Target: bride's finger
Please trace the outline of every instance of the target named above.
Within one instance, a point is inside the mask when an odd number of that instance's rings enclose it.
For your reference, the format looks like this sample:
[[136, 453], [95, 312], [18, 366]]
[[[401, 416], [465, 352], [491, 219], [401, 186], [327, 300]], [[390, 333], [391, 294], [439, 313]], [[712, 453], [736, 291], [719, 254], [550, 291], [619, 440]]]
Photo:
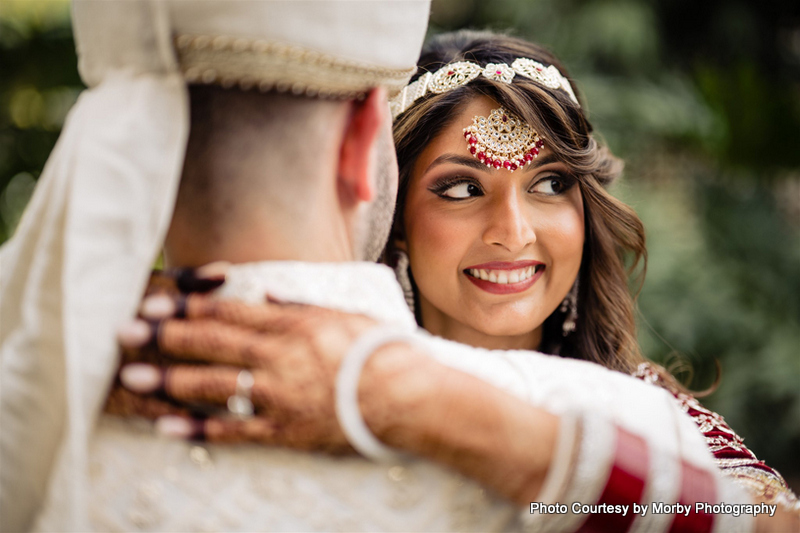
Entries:
[[198, 294], [187, 295], [182, 307], [186, 317], [192, 319], [210, 318], [262, 332], [275, 333], [283, 333], [289, 331], [304, 321], [330, 312], [330, 310], [308, 305], [291, 303], [265, 298], [265, 303], [260, 305], [253, 305], [233, 300], [221, 300]]
[[178, 406], [163, 399], [151, 396], [145, 396], [138, 394], [119, 386], [114, 386], [110, 392], [104, 407], [104, 412], [108, 414], [124, 417], [141, 417], [150, 419], [154, 419], [166, 415], [186, 415], [190, 412], [185, 408]]
[[[200, 404], [215, 406], [225, 406], [229, 398], [237, 393], [237, 378], [242, 370], [229, 367], [203, 367], [184, 365], [176, 365], [167, 368], [164, 373], [163, 388], [164, 393], [170, 398], [181, 403]], [[255, 383], [248, 392], [252, 402], [255, 391]]]
[[163, 435], [174, 438], [231, 444], [238, 443], [256, 443], [264, 445], [285, 446], [298, 450], [319, 451], [337, 454], [354, 453], [353, 448], [342, 438], [333, 435], [310, 432], [302, 428], [298, 428], [290, 424], [278, 423], [267, 417], [261, 416], [246, 420], [239, 420], [216, 417], [201, 419], [179, 416], [163, 416], [156, 421], [156, 430]]
[[156, 422], [156, 432], [168, 437], [189, 440], [197, 440], [218, 443], [241, 443], [278, 444], [278, 436], [280, 432], [280, 427], [267, 418], [259, 417], [246, 420], [232, 420], [214, 417], [205, 419], [170, 415], [159, 418]]
[[208, 292], [219, 287], [224, 283], [227, 272], [231, 265], [229, 262], [222, 261], [218, 261], [201, 266], [197, 268], [174, 268], [163, 271], [162, 276], [173, 280], [178, 290], [183, 293]]
[[277, 336], [265, 336], [252, 330], [214, 320], [205, 319], [187, 320], [165, 320], [157, 326], [157, 346], [161, 353], [180, 359], [237, 366], [248, 368], [269, 366], [271, 358], [285, 349], [285, 341]]
[[[162, 394], [168, 398], [182, 404], [192, 404], [196, 406], [219, 407], [228, 406], [230, 399], [238, 395], [246, 399], [263, 411], [270, 411], [274, 403], [271, 389], [278, 387], [270, 379], [268, 373], [258, 372], [252, 373], [237, 368], [217, 366], [211, 367], [187, 365], [175, 365], [165, 368], [139, 363], [124, 366], [120, 373], [120, 380], [126, 389], [141, 395]], [[249, 382], [243, 385], [242, 373], [247, 373]]]
[[165, 415], [157, 419], [155, 426], [156, 432], [164, 436], [179, 439], [205, 441], [204, 419], [185, 416]]

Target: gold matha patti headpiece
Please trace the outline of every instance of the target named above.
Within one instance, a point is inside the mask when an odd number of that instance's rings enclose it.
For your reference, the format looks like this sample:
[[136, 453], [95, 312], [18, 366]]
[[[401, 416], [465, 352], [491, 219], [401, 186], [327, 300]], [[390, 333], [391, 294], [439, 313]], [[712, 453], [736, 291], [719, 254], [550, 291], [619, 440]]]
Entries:
[[430, 93], [441, 94], [461, 87], [480, 77], [495, 81], [509, 84], [519, 75], [550, 89], [563, 91], [576, 106], [580, 106], [569, 80], [553, 65], [546, 66], [529, 58], [516, 58], [510, 66], [504, 63], [489, 63], [484, 66], [468, 61], [459, 61], [450, 63], [433, 72], [426, 72], [404, 88], [390, 102], [393, 119], [409, 108], [414, 102]]
[[537, 132], [532, 127], [517, 116], [500, 107], [491, 111], [489, 117], [475, 116], [471, 125], [463, 130], [469, 151], [472, 155], [488, 166], [498, 169], [504, 168], [512, 172], [528, 164], [537, 157], [544, 144]]

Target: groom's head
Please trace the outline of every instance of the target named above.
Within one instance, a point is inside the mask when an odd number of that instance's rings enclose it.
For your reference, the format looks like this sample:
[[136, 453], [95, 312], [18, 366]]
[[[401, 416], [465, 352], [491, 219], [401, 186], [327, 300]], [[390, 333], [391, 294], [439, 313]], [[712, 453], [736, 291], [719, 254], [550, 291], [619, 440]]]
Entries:
[[305, 2], [200, 3], [202, 24], [194, 23], [198, 13], [175, 1], [172, 16], [190, 21], [175, 40], [178, 63], [190, 84], [190, 130], [179, 193], [166, 245], [166, 260], [173, 265], [194, 265], [218, 259], [236, 262], [276, 259], [323, 261], [376, 259], [387, 237], [396, 193], [396, 170], [387, 95], [401, 90], [413, 72], [425, 31], [429, 0], [394, 2], [313, 0]]
[[372, 89], [362, 100], [337, 100], [200, 85], [190, 86], [191, 125], [178, 200], [167, 244], [167, 259], [176, 264], [200, 263], [218, 259], [245, 261], [268, 259], [302, 259], [319, 260], [376, 259], [389, 232], [396, 190], [397, 174], [385, 89]]

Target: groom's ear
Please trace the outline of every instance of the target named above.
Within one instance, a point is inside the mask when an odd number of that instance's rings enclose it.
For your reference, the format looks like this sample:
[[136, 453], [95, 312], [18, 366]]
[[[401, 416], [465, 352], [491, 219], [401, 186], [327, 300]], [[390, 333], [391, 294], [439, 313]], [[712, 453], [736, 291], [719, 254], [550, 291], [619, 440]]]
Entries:
[[350, 103], [351, 109], [341, 146], [337, 176], [340, 198], [348, 203], [367, 202], [373, 200], [375, 193], [375, 168], [376, 148], [384, 122], [389, 119], [386, 90], [382, 88], [376, 88], [371, 90], [363, 101], [354, 101]]

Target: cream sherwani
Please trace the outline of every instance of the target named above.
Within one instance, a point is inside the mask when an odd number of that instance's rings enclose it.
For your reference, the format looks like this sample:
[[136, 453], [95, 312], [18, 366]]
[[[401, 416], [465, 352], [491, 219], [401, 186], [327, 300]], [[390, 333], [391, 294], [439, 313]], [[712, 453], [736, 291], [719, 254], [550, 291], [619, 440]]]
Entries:
[[[470, 480], [426, 460], [412, 459], [401, 465], [376, 464], [358, 457], [338, 458], [256, 446], [202, 446], [156, 437], [149, 424], [102, 417], [89, 442], [88, 516], [95, 530], [211, 531], [504, 531], [520, 529], [519, 509]], [[576, 409], [615, 423], [645, 438], [662, 459], [651, 467], [653, 475], [675, 466], [674, 459], [679, 456], [703, 468], [715, 468], [706, 446], [691, 420], [678, 410], [671, 396], [659, 389], [590, 363], [553, 357], [531, 352], [504, 352], [475, 349], [418, 333], [431, 355], [445, 364], [475, 375], [531, 403], [558, 412]], [[255, 302], [262, 302], [267, 292], [279, 298], [360, 313], [404, 329], [417, 329], [391, 271], [384, 266], [364, 263], [320, 264], [292, 262], [270, 262], [235, 266], [218, 296]], [[37, 521], [37, 530], [58, 530], [63, 511], [58, 504], [58, 491], [69, 488], [55, 486]], [[677, 486], [667, 486], [651, 492], [650, 497], [668, 500], [677, 496]], [[589, 478], [584, 493], [587, 498], [596, 498], [598, 489]]]

